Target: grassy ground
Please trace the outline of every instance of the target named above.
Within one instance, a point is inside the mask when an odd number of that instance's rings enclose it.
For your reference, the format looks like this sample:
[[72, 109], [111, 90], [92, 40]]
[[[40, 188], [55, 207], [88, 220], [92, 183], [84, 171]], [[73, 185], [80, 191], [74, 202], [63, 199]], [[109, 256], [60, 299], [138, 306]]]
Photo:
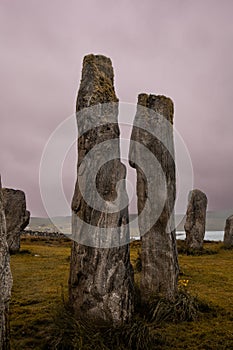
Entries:
[[[24, 239], [21, 245], [21, 253], [11, 257], [11, 264], [14, 281], [12, 293], [10, 322], [11, 326], [11, 350], [32, 349], [48, 349], [44, 345], [53, 328], [53, 316], [56, 309], [61, 304], [62, 294], [67, 295], [67, 285], [69, 269], [70, 242], [36, 239]], [[207, 253], [200, 256], [180, 254], [179, 259], [181, 270], [180, 278], [184, 283], [188, 280], [186, 289], [192, 294], [197, 296], [206, 303], [213, 305], [212, 312], [204, 313], [196, 322], [165, 323], [153, 328], [153, 332], [161, 340], [154, 349], [190, 349], [194, 350], [201, 349], [219, 350], [228, 349], [233, 349], [233, 273], [232, 269], [233, 257], [233, 250], [223, 250], [220, 243], [205, 243], [205, 249]], [[131, 261], [135, 267], [141, 246], [137, 241], [131, 245]], [[139, 283], [140, 275], [139, 271], [135, 276], [135, 280]]]
[[10, 308], [11, 312], [11, 346], [13, 350], [26, 349], [41, 349], [41, 344], [48, 333], [49, 328], [52, 326], [51, 316], [57, 304], [61, 303], [62, 287], [65, 294], [67, 291], [67, 285], [69, 266], [70, 243], [48, 240], [27, 239], [22, 241], [21, 248], [21, 253], [11, 257], [11, 265], [14, 283], [13, 284], [12, 296]]

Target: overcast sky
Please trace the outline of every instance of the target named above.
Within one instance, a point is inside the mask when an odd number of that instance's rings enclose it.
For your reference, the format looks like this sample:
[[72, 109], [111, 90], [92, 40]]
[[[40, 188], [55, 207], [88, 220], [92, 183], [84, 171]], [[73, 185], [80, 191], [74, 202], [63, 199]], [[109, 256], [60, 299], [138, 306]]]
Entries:
[[[233, 1], [205, 0], [124, 0], [94, 0], [88, 1], [66, 0], [0, 0], [0, 40], [1, 44], [0, 65], [1, 86], [0, 167], [3, 186], [24, 190], [27, 196], [28, 208], [34, 216], [45, 215], [40, 196], [39, 183], [39, 166], [43, 148], [54, 129], [66, 118], [74, 112], [77, 92], [79, 85], [83, 55], [90, 53], [103, 54], [112, 58], [115, 74], [115, 87], [119, 99], [124, 102], [136, 103], [138, 93], [143, 92], [161, 94], [171, 97], [175, 104], [175, 126], [183, 138], [190, 152], [194, 170], [194, 187], [201, 189], [207, 194], [209, 202], [208, 209], [213, 210], [233, 209], [233, 119], [232, 115], [233, 91]], [[76, 163], [72, 161], [65, 173], [64, 184], [68, 198], [73, 193]]]

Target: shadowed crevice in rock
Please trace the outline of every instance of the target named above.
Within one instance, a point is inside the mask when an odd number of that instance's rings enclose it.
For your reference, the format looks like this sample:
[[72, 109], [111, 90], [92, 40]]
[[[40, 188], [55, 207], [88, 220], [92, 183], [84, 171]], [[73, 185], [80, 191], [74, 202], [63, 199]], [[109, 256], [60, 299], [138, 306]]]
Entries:
[[19, 252], [20, 248], [20, 237], [21, 233], [24, 229], [29, 223], [30, 217], [30, 212], [26, 210], [26, 198], [24, 192], [20, 190], [11, 189], [7, 188], [3, 188], [3, 193], [5, 214], [6, 220], [7, 238], [7, 242], [9, 247], [10, 253], [15, 253]]
[[201, 191], [196, 189], [189, 192], [189, 200], [186, 215], [186, 219], [184, 227], [186, 234], [186, 244], [188, 249], [195, 249], [199, 250], [203, 248], [203, 245], [205, 233], [206, 218], [207, 200], [207, 196]]
[[[126, 169], [120, 161], [118, 116], [118, 100], [114, 91], [113, 78], [113, 68], [110, 59], [103, 56], [88, 55], [84, 58], [81, 83], [77, 99], [78, 148], [77, 180], [72, 203], [72, 234], [74, 241], [71, 256], [69, 287], [69, 299], [75, 313], [76, 317], [87, 317], [117, 324], [130, 320], [133, 310], [133, 296], [134, 292], [133, 279], [133, 271], [130, 263], [129, 244], [120, 245], [121, 241], [129, 242], [129, 233], [127, 224], [128, 218], [127, 196], [124, 181], [120, 182], [121, 187], [117, 188], [119, 181], [125, 179]], [[93, 180], [92, 175], [96, 171], [95, 183], [96, 189], [93, 189]], [[101, 208], [95, 208], [95, 204], [103, 201]], [[109, 214], [109, 208], [113, 208], [115, 212]], [[93, 150], [93, 156], [89, 157]]]
[[141, 255], [142, 263], [142, 269], [140, 286], [141, 290], [141, 295], [143, 299], [148, 299], [151, 295], [159, 293], [168, 298], [173, 298], [177, 290], [177, 280], [179, 271], [176, 244], [174, 217], [174, 209], [176, 194], [175, 164], [174, 159], [173, 128], [173, 104], [171, 100], [163, 96], [140, 94], [138, 97], [138, 105], [131, 137], [129, 160], [131, 166], [135, 168], [137, 173], [137, 198], [139, 218], [139, 228], [141, 236], [142, 246], [142, 251]]
[[8, 247], [7, 243], [6, 228], [6, 222], [4, 210], [3, 196], [1, 182], [1, 177], [0, 180], [0, 349], [6, 350], [10, 350], [9, 333], [9, 303], [11, 295], [12, 281], [12, 277], [10, 267], [10, 256]]

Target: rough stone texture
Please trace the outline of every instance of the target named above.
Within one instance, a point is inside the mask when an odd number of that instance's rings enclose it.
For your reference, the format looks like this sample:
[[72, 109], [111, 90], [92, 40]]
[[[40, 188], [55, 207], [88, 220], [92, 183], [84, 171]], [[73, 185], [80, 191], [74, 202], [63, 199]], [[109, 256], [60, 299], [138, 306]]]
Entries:
[[[128, 223], [128, 206], [119, 211], [118, 204], [113, 202], [117, 198], [116, 186], [117, 182], [125, 178], [126, 172], [124, 165], [120, 162], [119, 139], [119, 128], [117, 123], [118, 111], [118, 106], [113, 83], [113, 71], [111, 60], [103, 56], [88, 55], [84, 58], [81, 83], [77, 100], [77, 112], [77, 121], [79, 133], [78, 144], [78, 176], [72, 203], [72, 233], [75, 241], [72, 248], [69, 287], [69, 298], [76, 315], [118, 324], [130, 320], [133, 310], [133, 296], [134, 292], [133, 281], [133, 271], [130, 263], [129, 244], [121, 245], [122, 239], [129, 242], [129, 231], [124, 224]], [[90, 188], [92, 172], [98, 167], [104, 156], [104, 152], [108, 154], [114, 154], [114, 159], [103, 165], [98, 173], [95, 181], [98, 192]], [[84, 192], [90, 194], [90, 203], [96, 205], [98, 193], [104, 200], [103, 210], [97, 210], [86, 203], [81, 192], [80, 184], [84, 187]], [[102, 150], [91, 159], [91, 167], [86, 167], [88, 153], [96, 145], [102, 146]], [[121, 183], [119, 196], [124, 199], [127, 197], [124, 183]], [[111, 214], [103, 211], [111, 206], [115, 207], [116, 212]], [[114, 144], [100, 145], [103, 141], [115, 139]], [[100, 104], [114, 101], [114, 105], [108, 106]], [[101, 228], [107, 228], [106, 232], [102, 235]], [[95, 106], [93, 110], [85, 107]], [[83, 222], [92, 225], [87, 227]], [[90, 129], [83, 133], [89, 125]], [[102, 121], [105, 125], [100, 125]]]
[[231, 216], [227, 218], [225, 227], [224, 236], [224, 245], [228, 247], [233, 247], [233, 215], [231, 215]]
[[6, 234], [6, 223], [4, 211], [3, 201], [3, 197], [1, 183], [1, 178], [0, 181], [0, 349], [7, 350], [10, 348], [9, 341], [9, 323], [8, 319], [9, 309], [9, 303], [11, 294], [12, 282], [12, 277], [10, 267], [10, 258], [9, 251], [7, 243]]
[[26, 200], [24, 192], [20, 190], [11, 189], [7, 188], [3, 188], [4, 207], [5, 211], [6, 222], [7, 236], [7, 242], [9, 247], [10, 253], [17, 253], [20, 249], [20, 235], [22, 230], [29, 224], [30, 216], [30, 212], [26, 210]]
[[195, 249], [199, 250], [202, 249], [205, 233], [206, 215], [207, 203], [207, 199], [206, 194], [196, 188], [189, 193], [189, 201], [186, 214], [186, 219], [184, 227], [186, 234], [186, 244], [188, 249]]
[[[154, 294], [160, 294], [169, 299], [173, 299], [177, 290], [177, 282], [179, 270], [177, 254], [173, 208], [175, 203], [176, 191], [173, 134], [173, 103], [170, 99], [163, 96], [140, 94], [138, 97], [138, 105], [131, 137], [129, 160], [131, 166], [135, 168], [137, 173], [137, 186], [138, 210], [139, 216], [138, 220], [142, 244], [142, 251], [141, 256], [142, 262], [141, 283], [140, 281], [141, 295], [142, 299], [147, 299]], [[153, 160], [156, 156], [158, 162], [154, 164]], [[140, 147], [145, 145], [146, 150]]]

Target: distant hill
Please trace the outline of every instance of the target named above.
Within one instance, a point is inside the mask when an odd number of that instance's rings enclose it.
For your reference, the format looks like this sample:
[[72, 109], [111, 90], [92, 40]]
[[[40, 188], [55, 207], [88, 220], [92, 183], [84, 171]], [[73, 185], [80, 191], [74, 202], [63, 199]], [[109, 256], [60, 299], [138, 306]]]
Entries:
[[[65, 232], [70, 232], [71, 226], [71, 219], [70, 215], [65, 217], [59, 217], [53, 218], [53, 223], [49, 218], [33, 217], [30, 218], [30, 222], [27, 228], [34, 231], [43, 231], [54, 232], [58, 231], [58, 230], [62, 232], [67, 231]], [[215, 212], [211, 211], [207, 213], [206, 231], [223, 231], [225, 226], [225, 222], [227, 217], [233, 214], [233, 210], [226, 211], [221, 211]], [[183, 231], [184, 229], [185, 216], [181, 215], [182, 214], [177, 214], [175, 220], [176, 218], [176, 224], [178, 224], [177, 229], [179, 231]], [[138, 224], [136, 219], [138, 214], [130, 214], [130, 221], [136, 220], [131, 225], [132, 230], [136, 233]], [[56, 223], [56, 225], [53, 224]]]
[[[206, 223], [206, 231], [224, 231], [225, 224], [226, 220], [229, 216], [233, 214], [233, 210], [228, 210], [226, 211], [211, 211], [207, 212]], [[178, 232], [179, 231], [183, 231], [184, 230], [185, 216], [183, 218], [183, 215], [176, 215], [176, 223], [179, 223], [177, 227]]]
[[65, 217], [58, 217], [52, 218], [52, 220], [48, 218], [35, 217], [31, 217], [30, 220], [29, 224], [26, 228], [33, 231], [39, 231], [56, 232], [58, 231], [65, 232], [63, 231], [70, 232], [71, 226], [71, 219], [70, 215]]
[[[206, 231], [224, 231], [226, 219], [231, 215], [233, 214], [233, 210], [229, 210], [225, 211], [221, 211], [217, 212], [211, 211], [207, 212], [206, 223]], [[186, 217], [185, 214], [176, 214], [175, 219], [177, 231], [184, 231], [184, 225]], [[131, 221], [137, 217], [137, 214], [131, 214], [130, 217], [130, 221]], [[137, 226], [136, 221], [133, 227], [136, 225]]]
[[207, 219], [207, 226], [208, 230], [224, 230], [225, 226], [226, 219], [231, 215], [233, 214], [233, 210], [227, 210], [229, 211], [215, 212], [208, 212]]

